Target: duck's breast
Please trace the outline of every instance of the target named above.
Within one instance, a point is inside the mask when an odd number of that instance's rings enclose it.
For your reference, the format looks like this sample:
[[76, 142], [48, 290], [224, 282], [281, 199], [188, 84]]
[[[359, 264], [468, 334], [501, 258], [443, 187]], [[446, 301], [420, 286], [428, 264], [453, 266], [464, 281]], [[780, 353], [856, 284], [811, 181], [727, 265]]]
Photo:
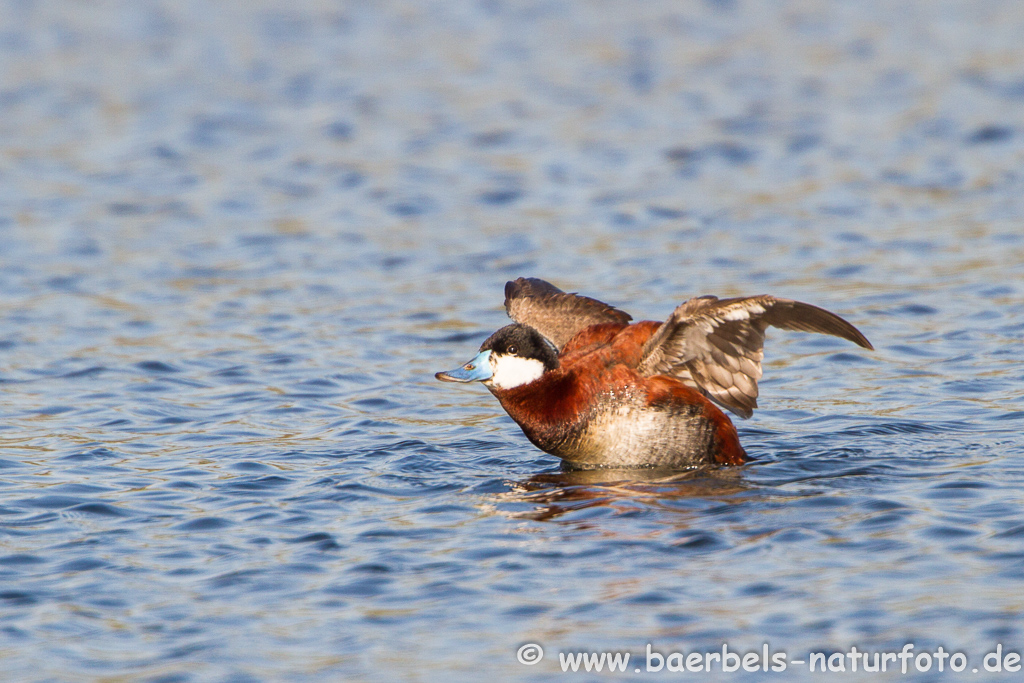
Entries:
[[706, 413], [703, 398], [690, 389], [692, 400], [653, 400], [647, 387], [635, 385], [628, 390], [611, 392], [598, 401], [590, 417], [575, 433], [574, 438], [563, 443], [555, 454], [579, 466], [600, 467], [627, 467], [650, 466], [681, 468], [716, 461], [718, 426]]

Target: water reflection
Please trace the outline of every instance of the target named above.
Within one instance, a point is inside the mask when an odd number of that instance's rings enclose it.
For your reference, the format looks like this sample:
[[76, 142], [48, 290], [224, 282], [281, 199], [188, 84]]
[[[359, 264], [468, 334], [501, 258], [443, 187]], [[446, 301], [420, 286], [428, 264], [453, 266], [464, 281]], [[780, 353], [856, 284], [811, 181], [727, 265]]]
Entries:
[[684, 471], [654, 468], [636, 469], [568, 469], [535, 475], [526, 480], [511, 482], [509, 491], [496, 497], [501, 502], [525, 503], [534, 507], [528, 511], [512, 512], [510, 516], [541, 521], [552, 520], [568, 513], [600, 506], [617, 507], [624, 503], [638, 503], [655, 506], [676, 499], [697, 497], [704, 499], [729, 496], [749, 490], [751, 486], [744, 478], [744, 467], [721, 468], [699, 467]]

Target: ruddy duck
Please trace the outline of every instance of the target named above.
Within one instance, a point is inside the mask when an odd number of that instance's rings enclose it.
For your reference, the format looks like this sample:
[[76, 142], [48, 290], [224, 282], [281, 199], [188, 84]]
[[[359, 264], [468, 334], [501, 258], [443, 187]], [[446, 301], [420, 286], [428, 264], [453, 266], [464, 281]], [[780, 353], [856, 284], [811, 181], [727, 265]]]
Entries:
[[701, 464], [741, 465], [750, 459], [740, 444], [734, 424], [715, 403], [746, 419], [756, 409], [765, 329], [770, 326], [839, 336], [869, 350], [874, 348], [859, 330], [839, 316], [813, 305], [766, 295], [725, 299], [709, 296], [694, 297], [678, 306], [664, 323], [645, 321], [629, 324], [632, 316], [600, 301], [561, 290], [542, 279], [520, 278], [505, 285], [505, 309], [514, 323], [498, 330], [481, 345], [479, 354], [460, 368], [435, 374], [438, 380], [457, 382], [482, 381], [533, 444], [576, 468], [623, 467], [683, 468]]

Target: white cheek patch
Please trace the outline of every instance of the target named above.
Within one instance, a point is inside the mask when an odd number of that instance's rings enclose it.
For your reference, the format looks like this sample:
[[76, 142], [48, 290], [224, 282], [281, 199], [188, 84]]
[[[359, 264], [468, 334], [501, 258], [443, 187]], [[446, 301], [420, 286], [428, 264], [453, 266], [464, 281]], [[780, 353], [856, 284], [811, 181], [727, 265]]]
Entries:
[[508, 389], [526, 384], [535, 381], [543, 375], [545, 368], [544, 364], [540, 360], [513, 356], [499, 355], [492, 354], [489, 360], [492, 368], [493, 376], [487, 381], [499, 388]]

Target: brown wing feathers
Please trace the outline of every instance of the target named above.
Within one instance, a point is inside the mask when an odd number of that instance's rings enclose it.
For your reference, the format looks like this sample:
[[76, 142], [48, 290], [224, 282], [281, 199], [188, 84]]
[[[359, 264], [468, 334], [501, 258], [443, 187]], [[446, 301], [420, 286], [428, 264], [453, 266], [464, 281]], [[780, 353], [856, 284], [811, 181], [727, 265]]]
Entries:
[[783, 329], [813, 332], [831, 335], [846, 339], [866, 349], [873, 350], [873, 347], [863, 334], [847, 321], [828, 311], [812, 305], [787, 299], [775, 299], [771, 297], [758, 297], [772, 300], [773, 305], [767, 307], [764, 317], [767, 324]]
[[567, 293], [539, 278], [519, 278], [505, 285], [505, 308], [510, 318], [516, 322], [531, 326], [552, 342], [560, 351], [576, 333], [593, 325], [603, 323], [626, 323], [632, 319], [630, 315], [598, 300], [572, 293]]
[[647, 343], [638, 369], [643, 375], [669, 374], [696, 385], [709, 396], [738, 415], [749, 417], [757, 406], [757, 382], [762, 373], [764, 330], [770, 325], [784, 329], [823, 333], [844, 338], [868, 349], [872, 348], [870, 342], [850, 323], [823, 309], [801, 302], [764, 296], [720, 300], [709, 296], [692, 299], [680, 305]]

